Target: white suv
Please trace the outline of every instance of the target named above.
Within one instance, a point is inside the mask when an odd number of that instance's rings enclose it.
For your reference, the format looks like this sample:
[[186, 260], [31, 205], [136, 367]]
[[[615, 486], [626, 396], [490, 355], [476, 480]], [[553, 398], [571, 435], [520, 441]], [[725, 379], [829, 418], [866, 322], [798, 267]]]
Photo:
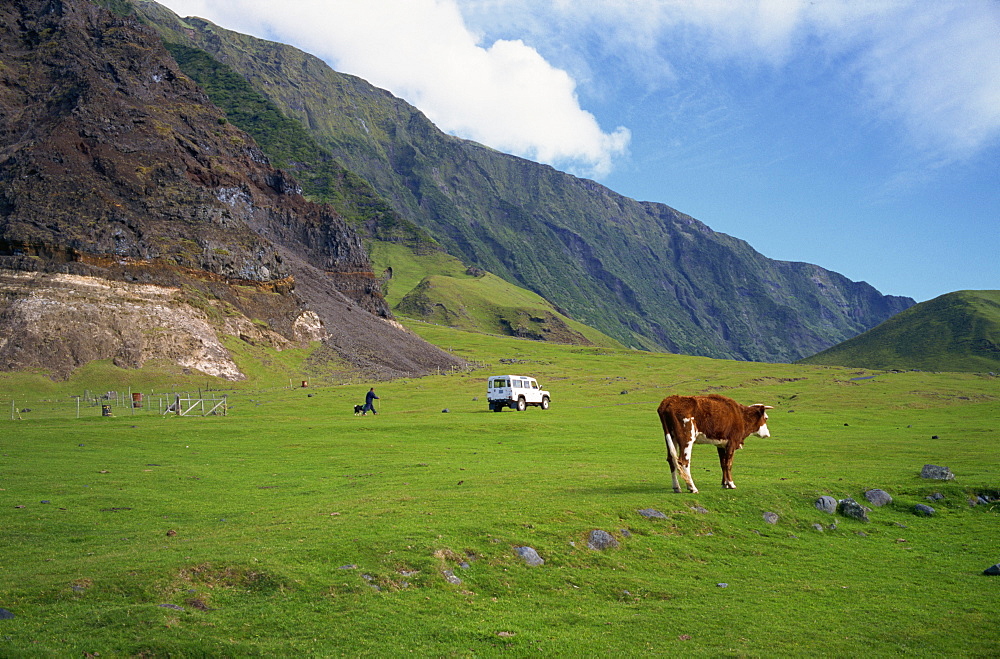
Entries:
[[523, 412], [528, 405], [541, 407], [544, 411], [549, 408], [550, 398], [549, 392], [539, 388], [537, 381], [531, 377], [515, 375], [498, 375], [489, 377], [487, 394], [489, 409], [495, 412], [499, 412], [507, 406]]

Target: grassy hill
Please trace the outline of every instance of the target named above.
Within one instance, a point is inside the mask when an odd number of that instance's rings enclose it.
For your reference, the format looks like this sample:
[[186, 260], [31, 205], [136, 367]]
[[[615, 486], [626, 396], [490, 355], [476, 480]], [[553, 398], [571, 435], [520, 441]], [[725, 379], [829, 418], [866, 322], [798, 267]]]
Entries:
[[423, 321], [467, 330], [563, 343], [623, 347], [619, 342], [596, 330], [567, 317], [539, 295], [514, 285], [491, 273], [467, 266], [454, 257], [436, 250], [419, 250], [400, 243], [376, 242], [372, 244], [371, 255], [374, 269], [385, 277], [386, 298], [395, 314]]
[[[204, 52], [175, 42], [166, 45], [184, 72], [200, 85], [216, 105], [226, 110], [228, 120], [254, 137], [274, 165], [295, 172], [306, 194], [316, 201], [327, 202], [370, 240], [373, 254], [392, 254], [396, 274], [405, 282], [412, 269], [406, 264], [418, 264], [423, 279], [405, 290], [408, 298], [393, 301], [396, 312], [410, 317], [466, 329], [567, 343], [601, 344], [621, 347], [620, 343], [559, 313], [544, 299], [482, 270], [475, 276], [464, 275], [469, 268], [439, 248], [434, 238], [395, 211], [366, 182], [339, 164], [299, 123], [284, 116], [280, 110], [239, 75]], [[401, 290], [394, 280], [391, 289]]]
[[[981, 573], [1000, 559], [997, 504], [969, 506], [969, 498], [1000, 496], [995, 452], [1000, 404], [995, 378], [964, 373], [887, 373], [822, 366], [748, 363], [503, 338], [413, 322], [411, 330], [481, 367], [475, 371], [377, 383], [379, 416], [353, 416], [369, 382], [300, 388], [307, 353], [254, 353], [258, 366], [240, 364], [256, 378], [230, 394], [228, 417], [181, 417], [117, 406], [113, 418], [71, 397], [85, 390], [163, 392], [221, 385], [208, 378], [93, 366], [65, 384], [19, 374], [0, 375], [0, 409], [17, 409], [22, 420], [0, 417], [3, 464], [0, 605], [15, 617], [2, 620], [4, 656], [247, 656], [256, 655], [581, 656], [595, 654], [713, 656], [991, 656], [1000, 642], [991, 614], [1000, 604], [995, 582]], [[709, 392], [772, 405], [770, 439], [751, 438], [735, 460], [736, 490], [722, 490], [713, 448], [695, 447], [692, 469], [700, 494], [673, 494], [655, 407], [666, 394]], [[553, 393], [552, 409], [494, 414], [485, 408], [485, 377], [513, 362]], [[890, 492], [893, 503], [871, 511], [868, 524], [819, 512], [813, 502], [822, 495], [860, 499], [873, 486]], [[947, 465], [957, 475], [954, 481], [926, 481], [918, 475], [924, 463]], [[587, 547], [590, 532], [606, 530], [620, 545], [602, 552]], [[521, 546], [533, 547], [546, 563], [530, 568], [515, 553]], [[932, 518], [913, 514], [917, 503], [935, 507]], [[649, 507], [665, 514], [661, 520], [638, 514]], [[763, 520], [765, 511], [780, 515], [775, 525]]]
[[916, 305], [859, 336], [805, 359], [801, 363], [834, 365], [882, 369], [915, 369], [941, 371], [1000, 372], [1000, 291], [958, 291]]

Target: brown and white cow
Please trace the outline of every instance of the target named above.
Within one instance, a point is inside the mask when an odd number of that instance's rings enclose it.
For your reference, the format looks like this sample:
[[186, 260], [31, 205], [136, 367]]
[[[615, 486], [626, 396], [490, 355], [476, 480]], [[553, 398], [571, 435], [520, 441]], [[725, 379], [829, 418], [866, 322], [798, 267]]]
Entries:
[[722, 487], [729, 489], [735, 489], [731, 471], [734, 452], [742, 447], [745, 439], [753, 433], [761, 437], [771, 436], [766, 423], [768, 418], [766, 410], [773, 407], [760, 404], [745, 406], [725, 396], [714, 394], [706, 396], [669, 396], [660, 403], [657, 411], [663, 427], [674, 492], [682, 492], [677, 475], [678, 468], [691, 493], [698, 493], [690, 472], [691, 451], [694, 444], [711, 444], [717, 447], [722, 473]]

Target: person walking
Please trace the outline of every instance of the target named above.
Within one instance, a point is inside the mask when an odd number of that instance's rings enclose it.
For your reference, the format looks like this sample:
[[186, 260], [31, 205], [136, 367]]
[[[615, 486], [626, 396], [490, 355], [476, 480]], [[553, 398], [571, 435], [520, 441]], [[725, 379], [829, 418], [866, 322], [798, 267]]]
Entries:
[[380, 398], [374, 393], [374, 388], [370, 388], [366, 395], [366, 401], [362, 412], [362, 416], [366, 416], [369, 410], [375, 415], [377, 414], [377, 410], [374, 408], [373, 401]]

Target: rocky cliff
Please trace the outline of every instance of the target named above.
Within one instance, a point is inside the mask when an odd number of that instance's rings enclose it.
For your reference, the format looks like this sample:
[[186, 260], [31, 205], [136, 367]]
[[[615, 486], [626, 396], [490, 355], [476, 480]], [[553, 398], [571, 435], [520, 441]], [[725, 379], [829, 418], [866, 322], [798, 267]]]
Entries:
[[360, 239], [330, 207], [305, 201], [294, 178], [272, 166], [253, 140], [228, 122], [197, 85], [182, 74], [156, 34], [133, 19], [115, 16], [87, 0], [12, 0], [0, 5], [0, 287], [1, 369], [40, 368], [61, 377], [91, 359], [109, 359], [128, 367], [159, 357], [227, 378], [241, 377], [222, 344], [226, 335], [279, 348], [324, 338], [331, 352], [360, 368], [386, 375], [419, 372], [458, 361], [392, 324]]

